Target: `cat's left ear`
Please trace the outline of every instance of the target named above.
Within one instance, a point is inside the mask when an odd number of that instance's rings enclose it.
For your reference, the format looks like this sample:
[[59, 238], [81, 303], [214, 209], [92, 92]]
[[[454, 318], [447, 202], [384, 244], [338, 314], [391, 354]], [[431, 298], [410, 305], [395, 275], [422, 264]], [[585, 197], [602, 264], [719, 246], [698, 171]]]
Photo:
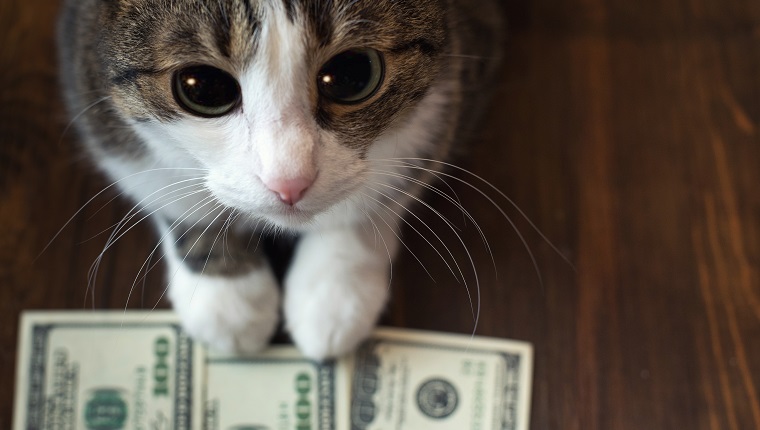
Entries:
[[115, 8], [120, 8], [132, 6], [138, 6], [138, 1], [134, 0], [99, 0], [101, 4], [111, 9], [111, 10]]
[[105, 7], [107, 11], [112, 12], [121, 8], [123, 1], [124, 0], [99, 0], [101, 4], [104, 8]]

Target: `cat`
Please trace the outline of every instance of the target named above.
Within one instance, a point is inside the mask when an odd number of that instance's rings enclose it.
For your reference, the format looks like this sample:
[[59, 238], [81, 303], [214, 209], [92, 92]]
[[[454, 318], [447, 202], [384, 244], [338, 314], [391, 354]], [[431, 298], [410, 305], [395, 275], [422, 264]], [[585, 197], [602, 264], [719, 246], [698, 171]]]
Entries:
[[[448, 156], [474, 131], [499, 68], [502, 12], [497, 0], [65, 0], [59, 24], [59, 51], [63, 97], [86, 150], [97, 167], [156, 224], [167, 268], [169, 298], [185, 329], [195, 338], [220, 351], [251, 355], [266, 346], [282, 318], [291, 338], [306, 356], [320, 360], [348, 353], [370, 334], [386, 303], [389, 289], [389, 266], [400, 245], [398, 216], [421, 196]], [[294, 232], [300, 236], [281, 288], [257, 242], [264, 232]]]

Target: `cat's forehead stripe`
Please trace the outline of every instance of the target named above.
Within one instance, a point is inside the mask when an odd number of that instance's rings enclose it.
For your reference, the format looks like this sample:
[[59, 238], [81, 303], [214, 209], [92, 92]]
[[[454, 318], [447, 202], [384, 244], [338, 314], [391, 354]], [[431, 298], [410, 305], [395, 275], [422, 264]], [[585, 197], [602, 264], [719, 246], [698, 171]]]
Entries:
[[246, 17], [249, 24], [250, 25], [254, 25], [258, 20], [254, 11], [254, 9], [251, 4], [249, 0], [241, 0], [244, 8]]
[[303, 0], [282, 0], [286, 14], [289, 20], [294, 23], [299, 19], [303, 19], [305, 21], [319, 41], [321, 46], [325, 46], [331, 42], [334, 30], [333, 23], [333, 2], [330, 0], [318, 2]]
[[296, 8], [296, 4], [299, 0], [282, 0], [288, 17], [293, 23], [295, 20]]

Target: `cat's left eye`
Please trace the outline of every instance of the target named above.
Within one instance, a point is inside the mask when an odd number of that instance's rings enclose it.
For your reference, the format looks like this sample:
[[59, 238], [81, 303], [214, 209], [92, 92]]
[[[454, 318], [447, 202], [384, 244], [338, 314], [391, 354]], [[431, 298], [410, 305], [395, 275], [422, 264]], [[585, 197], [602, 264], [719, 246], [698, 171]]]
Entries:
[[202, 65], [197, 65], [184, 68], [175, 73], [173, 81], [173, 91], [176, 102], [184, 109], [190, 113], [198, 116], [211, 118], [225, 115], [239, 105], [241, 98], [241, 92], [238, 82], [228, 73], [212, 66]]
[[335, 56], [322, 66], [317, 78], [317, 84], [321, 95], [334, 102], [345, 104], [354, 104], [362, 102], [370, 98], [381, 86], [384, 75], [384, 63], [381, 54], [374, 49], [362, 48], [345, 51]]

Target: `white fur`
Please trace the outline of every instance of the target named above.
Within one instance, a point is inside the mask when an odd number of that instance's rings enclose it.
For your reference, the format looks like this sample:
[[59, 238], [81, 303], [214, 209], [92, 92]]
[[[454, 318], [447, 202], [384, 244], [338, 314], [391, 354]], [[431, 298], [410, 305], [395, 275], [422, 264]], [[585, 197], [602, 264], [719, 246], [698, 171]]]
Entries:
[[224, 277], [200, 275], [189, 270], [182, 262], [182, 256], [178, 256], [173, 246], [169, 245], [164, 247], [168, 255], [169, 297], [186, 330], [194, 337], [219, 352], [249, 355], [258, 352], [266, 346], [278, 323], [280, 295], [276, 280], [267, 265], [249, 273], [233, 277]]
[[379, 232], [360, 228], [327, 230], [306, 235], [301, 241], [285, 282], [286, 289], [284, 311], [288, 327], [294, 340], [304, 354], [316, 359], [339, 356], [355, 348], [357, 344], [368, 336], [387, 300], [389, 285], [388, 261], [395, 251], [397, 242], [394, 232], [384, 225]]
[[[309, 94], [314, 78], [305, 62], [304, 29], [288, 20], [279, 1], [268, 6], [256, 61], [237, 73], [243, 93], [243, 112], [216, 119], [186, 118], [169, 124], [149, 123], [132, 124], [154, 155], [151, 165], [106, 160], [105, 168], [113, 178], [122, 180], [121, 188], [146, 207], [159, 209], [172, 220], [186, 216], [191, 223], [202, 219], [209, 212], [205, 209], [188, 215], [192, 207], [210, 196], [223, 204], [268, 224], [304, 233], [286, 279], [284, 309], [288, 327], [297, 345], [309, 357], [320, 359], [346, 353], [370, 333], [387, 299], [389, 278], [388, 264], [399, 246], [394, 223], [383, 215], [386, 210], [372, 200], [378, 196], [371, 188], [390, 193], [377, 182], [404, 187], [404, 181], [368, 171], [370, 167], [395, 172], [404, 171], [373, 160], [394, 157], [416, 157], [429, 147], [448, 88], [435, 87], [402, 124], [384, 134], [373, 144], [366, 162], [329, 132], [319, 129], [312, 117]], [[169, 264], [170, 298], [189, 333], [218, 350], [253, 353], [265, 345], [278, 321], [279, 294], [274, 279], [268, 268], [231, 278], [197, 275], [186, 268], [170, 244], [165, 246]], [[276, 177], [285, 179], [312, 175], [317, 179], [294, 208], [283, 204], [263, 183]], [[203, 179], [205, 189], [165, 207], [149, 204], [150, 198], [187, 173]], [[164, 170], [131, 176], [134, 172], [153, 168], [177, 168], [174, 173]], [[203, 170], [181, 170], [189, 166]], [[402, 203], [409, 199], [396, 195]]]

